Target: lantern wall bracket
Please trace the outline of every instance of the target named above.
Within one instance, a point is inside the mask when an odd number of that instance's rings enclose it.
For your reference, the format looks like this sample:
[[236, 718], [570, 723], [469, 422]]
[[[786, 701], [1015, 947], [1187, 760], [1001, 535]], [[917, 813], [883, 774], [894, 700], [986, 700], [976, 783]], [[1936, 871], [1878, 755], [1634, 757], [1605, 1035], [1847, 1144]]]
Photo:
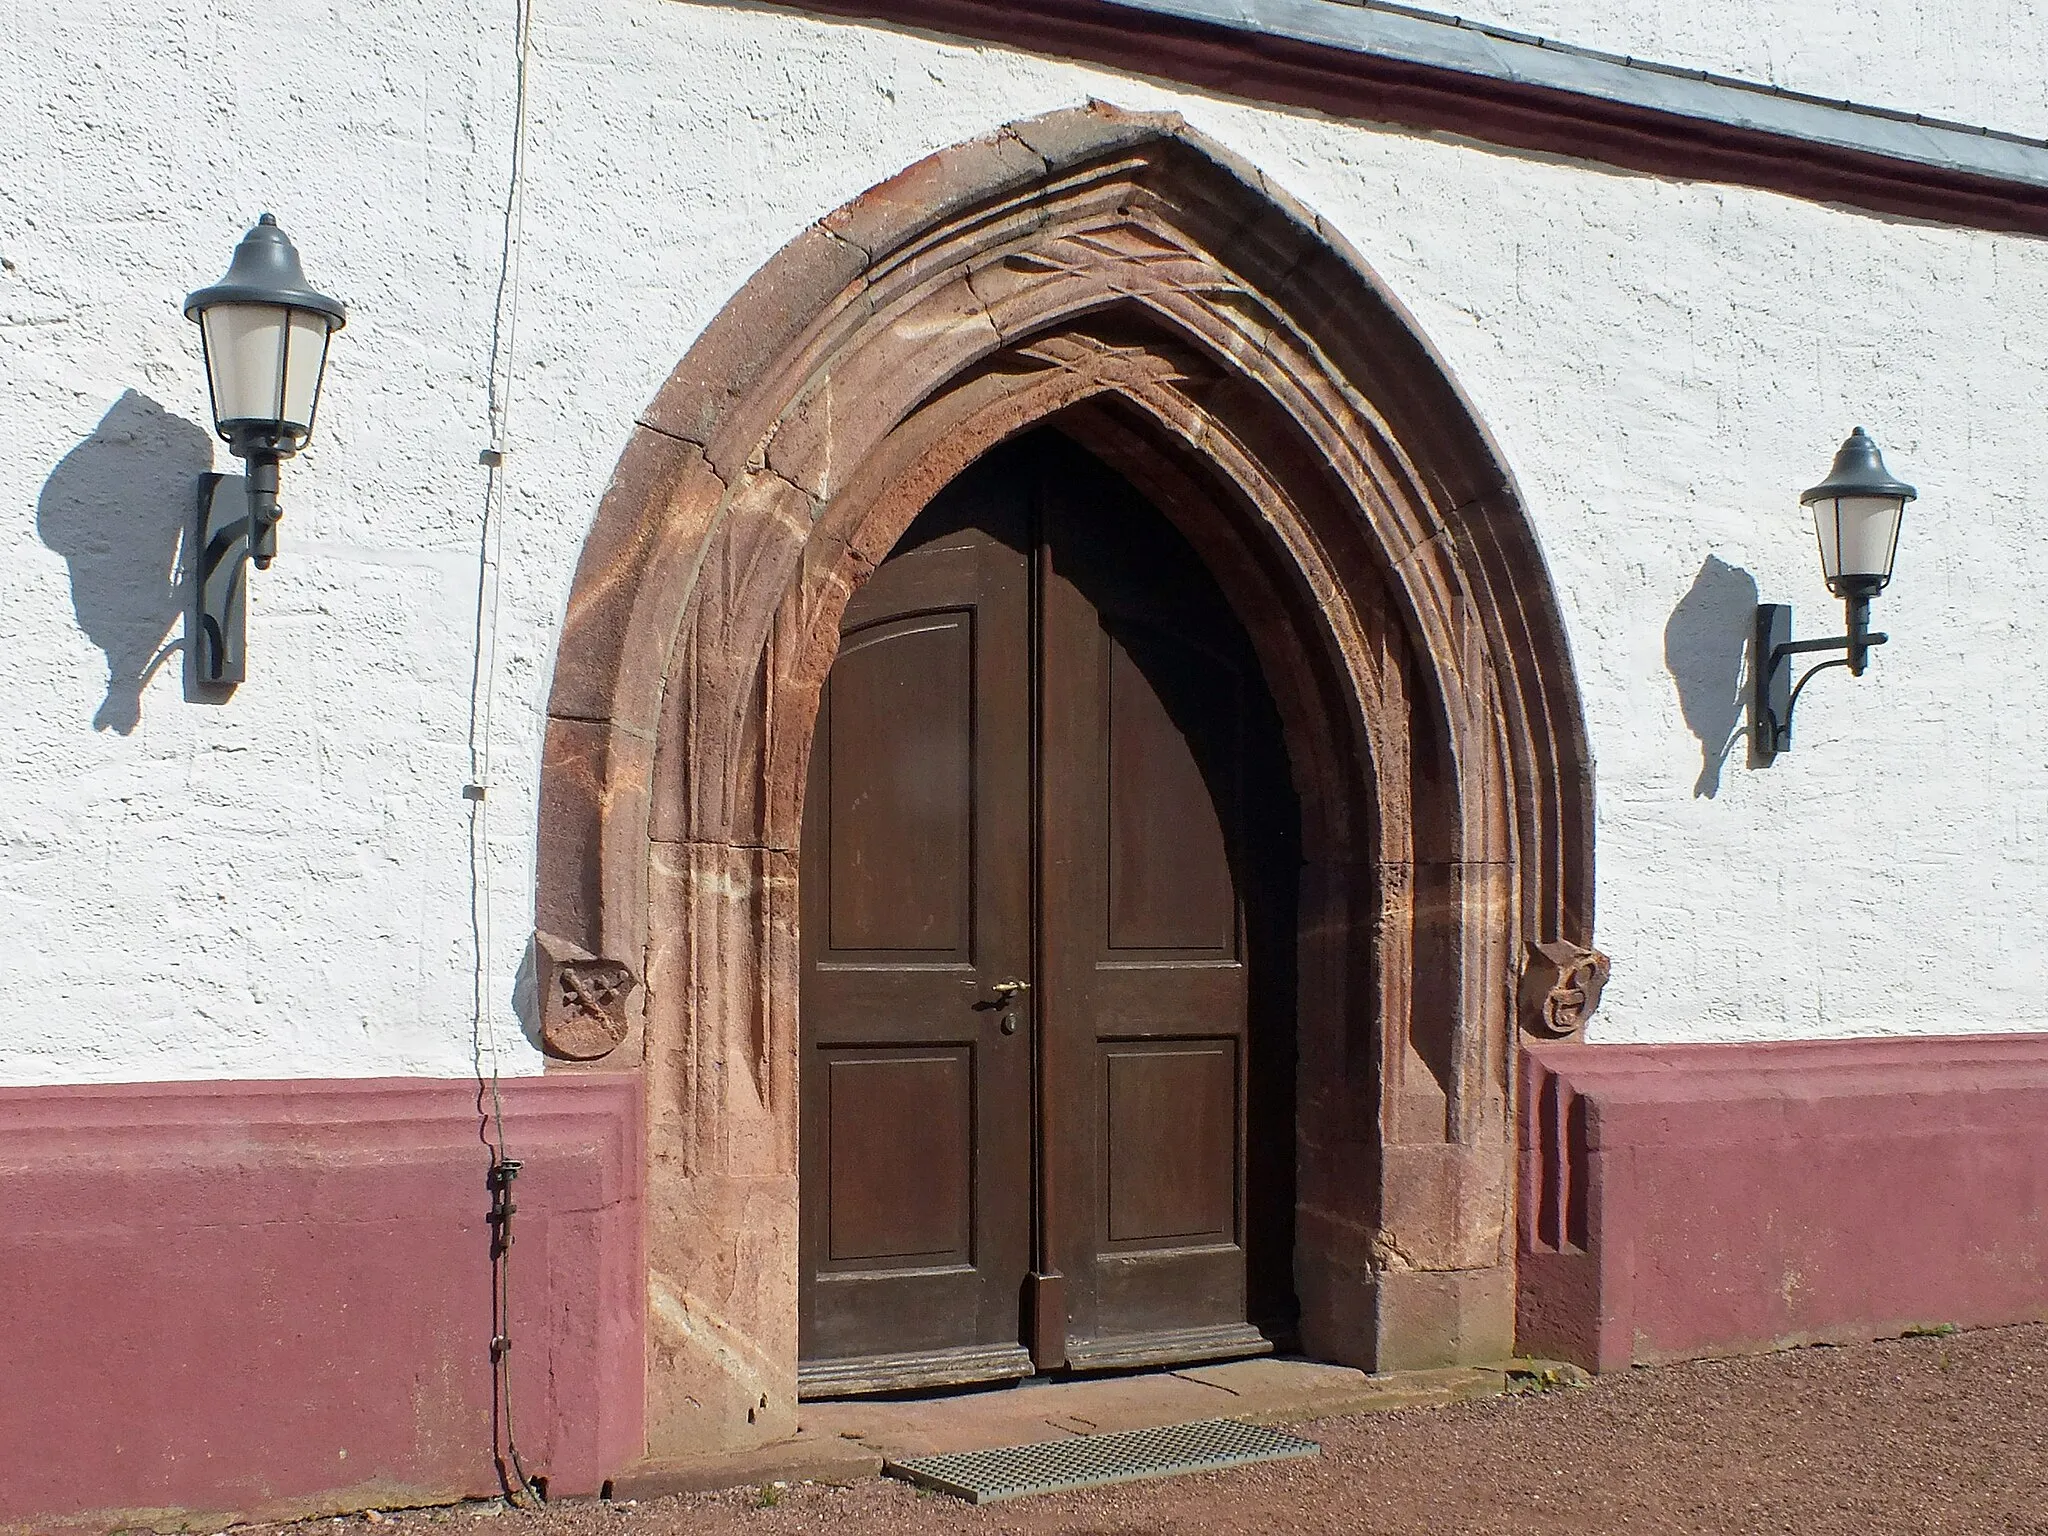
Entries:
[[246, 679], [246, 601], [253, 499], [246, 479], [238, 475], [207, 473], [199, 476], [194, 551], [190, 572], [194, 599], [187, 644], [192, 678], [209, 689], [230, 689]]
[[[1804, 688], [1819, 673], [1839, 666], [1860, 677], [1867, 666], [1869, 650], [1888, 641], [1888, 635], [1869, 631], [1869, 595], [1853, 593], [1845, 598], [1847, 634], [1798, 642], [1791, 639], [1792, 609], [1785, 604], [1759, 604], [1755, 616], [1755, 645], [1750, 702], [1751, 737], [1756, 761], [1765, 765], [1790, 748], [1793, 711]], [[1841, 650], [1844, 654], [1811, 667], [1793, 682], [1791, 659], [1796, 656]]]

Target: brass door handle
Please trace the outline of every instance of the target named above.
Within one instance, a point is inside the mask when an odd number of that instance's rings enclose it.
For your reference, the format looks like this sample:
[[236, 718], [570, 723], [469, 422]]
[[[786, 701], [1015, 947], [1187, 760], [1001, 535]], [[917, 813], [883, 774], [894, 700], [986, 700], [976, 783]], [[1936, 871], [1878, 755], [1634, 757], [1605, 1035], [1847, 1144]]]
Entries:
[[1015, 979], [1006, 979], [993, 984], [992, 990], [1007, 1001], [1030, 990], [1030, 983]]

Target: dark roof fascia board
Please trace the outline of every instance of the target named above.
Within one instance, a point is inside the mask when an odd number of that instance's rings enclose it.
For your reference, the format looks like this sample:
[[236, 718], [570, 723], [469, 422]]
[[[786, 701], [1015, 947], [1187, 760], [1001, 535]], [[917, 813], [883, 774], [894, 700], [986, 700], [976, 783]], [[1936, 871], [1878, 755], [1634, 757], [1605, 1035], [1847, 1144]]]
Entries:
[[795, 9], [917, 28], [1066, 57], [1274, 105], [1410, 127], [1664, 176], [1745, 185], [1894, 216], [2048, 236], [2048, 142], [1615, 56], [1401, 7], [1340, 0], [821, 0]]

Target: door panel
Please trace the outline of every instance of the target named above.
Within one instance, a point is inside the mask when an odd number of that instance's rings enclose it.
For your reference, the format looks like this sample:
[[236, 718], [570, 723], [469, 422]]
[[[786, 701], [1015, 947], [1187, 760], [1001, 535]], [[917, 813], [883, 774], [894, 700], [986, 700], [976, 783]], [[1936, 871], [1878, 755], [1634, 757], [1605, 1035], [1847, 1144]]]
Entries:
[[[828, 1263], [835, 1268], [861, 1261], [972, 1265], [971, 1223], [975, 1166], [972, 1142], [972, 1049], [909, 1047], [886, 1053], [856, 1048], [819, 1052], [825, 1075], [827, 1137]], [[919, 1106], [919, 1114], [905, 1118], [898, 1109], [906, 1103]]]
[[[1219, 807], [1187, 736], [1127, 647], [1110, 636], [1104, 706], [1108, 724], [1107, 889], [1107, 946], [1113, 950], [1202, 951], [1220, 958], [1234, 957], [1236, 906]], [[1149, 649], [1154, 676], [1173, 667], [1172, 646], [1155, 640]], [[1215, 668], [1209, 681], [1234, 692], [1235, 679]], [[1219, 787], [1227, 801], [1234, 791], [1227, 782]], [[1234, 714], [1236, 701], [1229, 699], [1219, 701]], [[1211, 765], [1227, 771], [1235, 766], [1227, 761]]]
[[847, 633], [830, 679], [828, 736], [830, 944], [834, 950], [940, 951], [968, 959], [972, 888], [973, 610], [964, 609], [885, 621]]
[[1122, 1042], [1103, 1047], [1104, 1240], [1107, 1251], [1130, 1247], [1235, 1243], [1238, 1235], [1236, 1211], [1239, 1084], [1235, 1040]]

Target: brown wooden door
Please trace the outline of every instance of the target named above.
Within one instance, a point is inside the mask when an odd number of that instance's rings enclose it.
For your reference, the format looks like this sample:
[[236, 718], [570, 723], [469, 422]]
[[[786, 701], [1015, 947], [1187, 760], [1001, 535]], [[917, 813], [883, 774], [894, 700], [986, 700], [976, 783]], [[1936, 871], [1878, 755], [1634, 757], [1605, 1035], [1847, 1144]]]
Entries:
[[800, 1386], [810, 1393], [1019, 1376], [1032, 1368], [1019, 1340], [1018, 1296], [1030, 1263], [1031, 1071], [1028, 992], [1001, 1009], [996, 982], [1029, 979], [1031, 958], [1029, 603], [1029, 498], [982, 472], [948, 488], [847, 606], [839, 653], [822, 694], [807, 790], [801, 874], [802, 980]]
[[1298, 873], [1294, 806], [1273, 712], [1246, 637], [1186, 541], [1126, 484], [1058, 435], [1043, 431], [990, 455], [937, 497], [849, 607], [813, 750], [803, 854], [802, 1388], [808, 1395], [1257, 1352], [1290, 1302], [1293, 883]]
[[[1292, 900], [1298, 873], [1294, 804], [1274, 714], [1249, 642], [1207, 570], [1161, 515], [1102, 467], [1070, 449], [1041, 493], [1040, 676], [1042, 680], [1041, 1013], [1050, 1058], [1045, 1139], [1052, 1261], [1064, 1277], [1067, 1364], [1080, 1369], [1242, 1354], [1270, 1347], [1253, 1320], [1275, 1324], [1272, 1276], [1278, 1201], [1291, 1206], [1292, 1126], [1272, 1114], [1274, 1091], [1292, 1092]], [[1246, 1177], [1254, 1132], [1263, 1154], [1256, 1187]]]

